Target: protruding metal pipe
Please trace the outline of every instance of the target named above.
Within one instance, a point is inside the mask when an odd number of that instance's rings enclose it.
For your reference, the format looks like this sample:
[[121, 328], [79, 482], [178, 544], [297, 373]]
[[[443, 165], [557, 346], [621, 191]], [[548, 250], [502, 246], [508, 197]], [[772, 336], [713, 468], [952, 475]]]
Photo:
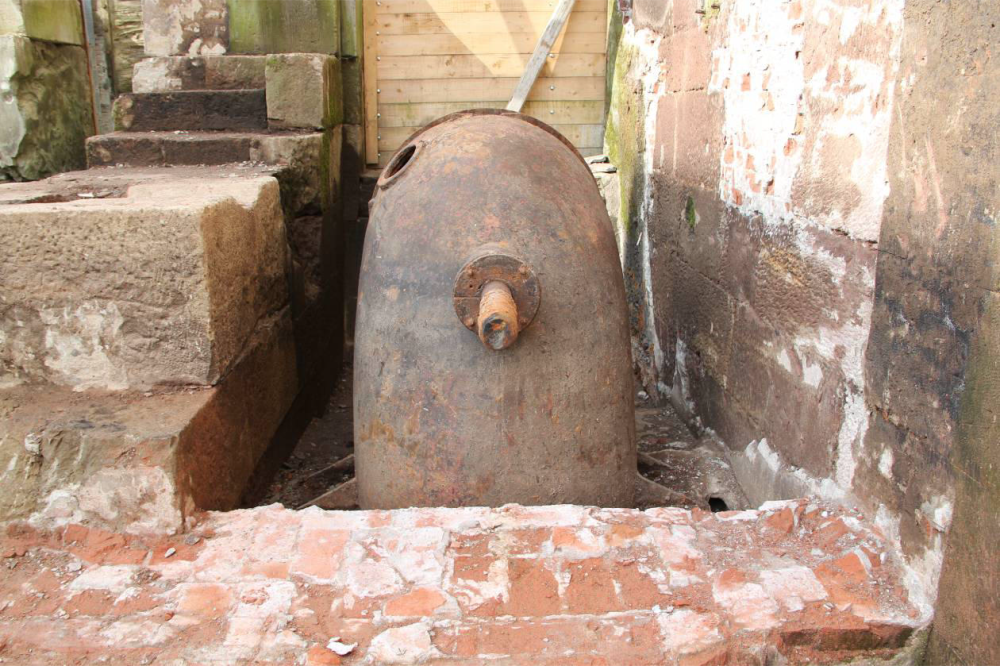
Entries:
[[477, 328], [478, 336], [485, 345], [494, 350], [505, 349], [515, 342], [519, 332], [517, 306], [509, 288], [505, 283], [498, 281], [490, 281], [483, 286], [480, 301]]

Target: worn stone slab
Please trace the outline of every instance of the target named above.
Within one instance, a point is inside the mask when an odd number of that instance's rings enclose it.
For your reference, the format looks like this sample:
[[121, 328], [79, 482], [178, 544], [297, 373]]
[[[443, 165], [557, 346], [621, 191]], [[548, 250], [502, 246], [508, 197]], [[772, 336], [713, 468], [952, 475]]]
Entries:
[[328, 128], [343, 122], [343, 101], [340, 65], [338, 58], [319, 54], [296, 53], [292, 54], [275, 54], [267, 56], [265, 72], [268, 125], [273, 128]]
[[0, 244], [8, 250], [0, 272], [0, 299], [5, 305], [0, 318], [0, 385], [40, 380], [78, 389], [99, 388], [120, 390], [169, 384], [213, 384], [232, 367], [247, 345], [259, 320], [287, 304], [287, 245], [276, 180], [255, 170], [188, 169], [151, 172], [112, 169], [109, 177], [96, 170], [35, 184], [5, 186], [0, 197]]
[[259, 89], [265, 87], [265, 56], [166, 56], [147, 58], [136, 63], [133, 69], [132, 92], [162, 92], [182, 90], [220, 90]]
[[338, 664], [342, 662], [356, 664], [650, 665], [777, 664], [916, 663], [926, 618], [919, 618], [900, 589], [900, 574], [881, 536], [854, 513], [802, 500], [767, 504], [761, 510], [715, 514], [671, 508], [642, 511], [564, 506], [357, 511], [287, 510], [277, 506], [208, 515], [185, 536], [139, 540], [75, 526], [50, 533], [12, 526], [2, 547], [16, 564], [0, 581], [0, 637], [13, 661], [28, 655], [39, 666], [85, 658], [93, 661], [153, 658], [164, 663]]
[[143, 40], [146, 54], [152, 56], [187, 55], [221, 55], [226, 53], [229, 47], [228, 0], [142, 0]]
[[264, 89], [246, 90], [186, 90], [170, 92], [129, 93], [118, 96], [114, 105], [115, 129], [133, 131], [234, 130], [261, 130], [267, 128], [267, 108]]
[[238, 363], [218, 386], [141, 393], [96, 391], [79, 392], [46, 384], [0, 389], [0, 509], [0, 520], [27, 519], [40, 527], [82, 522], [131, 533], [166, 533], [181, 530], [185, 520], [196, 508], [231, 508], [298, 391], [290, 315], [287, 308], [260, 322]]

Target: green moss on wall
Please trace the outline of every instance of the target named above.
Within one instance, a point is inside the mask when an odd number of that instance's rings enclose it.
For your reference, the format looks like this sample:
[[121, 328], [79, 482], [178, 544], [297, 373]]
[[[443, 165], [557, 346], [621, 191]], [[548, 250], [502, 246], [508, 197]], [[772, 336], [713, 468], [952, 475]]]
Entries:
[[230, 53], [235, 54], [300, 53], [317, 53], [338, 54], [340, 50], [340, 2], [336, 0], [229, 0]]
[[606, 123], [605, 136], [605, 147], [610, 159], [618, 169], [621, 194], [619, 222], [630, 238], [635, 234], [635, 223], [644, 190], [645, 177], [643, 165], [645, 116], [645, 101], [641, 83], [633, 76], [638, 54], [637, 47], [622, 40], [617, 47], [610, 96], [611, 101]]
[[84, 36], [82, 16], [79, 3], [66, 0], [22, 0], [22, 10], [25, 29], [27, 36], [36, 39], [60, 43], [80, 45], [84, 44]]
[[686, 201], [684, 214], [686, 222], [691, 230], [693, 230], [697, 223], [697, 213], [694, 201], [692, 197], [688, 196]]

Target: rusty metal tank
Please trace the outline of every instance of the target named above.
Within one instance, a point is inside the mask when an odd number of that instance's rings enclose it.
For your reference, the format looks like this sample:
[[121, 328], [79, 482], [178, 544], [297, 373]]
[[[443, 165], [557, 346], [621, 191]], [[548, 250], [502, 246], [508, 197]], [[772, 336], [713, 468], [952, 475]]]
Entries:
[[477, 110], [450, 115], [418, 131], [397, 152], [379, 177], [370, 211], [359, 285], [354, 374], [355, 463], [361, 508], [568, 503], [627, 507], [633, 500], [636, 454], [631, 356], [625, 292], [612, 227], [589, 168], [574, 147], [552, 128], [519, 113]]

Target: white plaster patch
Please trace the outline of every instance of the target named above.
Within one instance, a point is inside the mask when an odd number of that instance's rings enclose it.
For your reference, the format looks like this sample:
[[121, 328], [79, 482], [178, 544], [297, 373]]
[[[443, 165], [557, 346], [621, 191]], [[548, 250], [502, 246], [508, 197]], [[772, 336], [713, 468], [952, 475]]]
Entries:
[[69, 589], [78, 592], [88, 590], [104, 590], [116, 594], [120, 594], [130, 587], [138, 567], [131, 565], [107, 565], [92, 568], [85, 571], [72, 581], [69, 585]]
[[939, 531], [933, 534], [930, 545], [920, 556], [908, 557], [903, 556], [900, 532], [900, 517], [891, 513], [885, 505], [880, 504], [876, 512], [874, 523], [884, 534], [888, 542], [894, 546], [893, 552], [898, 554], [899, 564], [903, 574], [903, 584], [907, 591], [909, 600], [921, 613], [920, 622], [930, 621], [933, 616], [939, 578], [943, 562], [944, 548], [943, 534]]
[[45, 326], [44, 343], [48, 352], [44, 360], [45, 365], [56, 372], [60, 381], [78, 391], [94, 388], [113, 390], [123, 390], [129, 387], [126, 371], [108, 354], [121, 337], [120, 330], [124, 320], [115, 302], [84, 301], [74, 309], [69, 308], [39, 309], [39, 317]]
[[140, 93], [172, 91], [181, 89], [182, 83], [180, 77], [173, 75], [170, 60], [163, 58], [148, 58], [138, 62], [134, 65], [133, 72], [132, 86], [133, 92]]
[[892, 480], [892, 468], [894, 461], [894, 456], [890, 447], [886, 446], [881, 453], [879, 458], [878, 467], [879, 472], [888, 480]]
[[656, 615], [664, 645], [664, 653], [669, 654], [687, 654], [701, 651], [721, 641], [722, 637], [718, 630], [715, 616], [686, 609], [679, 609], [669, 613], [661, 613]]
[[416, 664], [441, 655], [440, 651], [432, 645], [429, 622], [420, 622], [412, 624], [385, 630], [372, 640], [365, 657], [364, 663], [373, 664]]
[[[722, 93], [724, 103], [723, 148], [721, 159], [720, 198], [746, 214], [761, 213], [767, 226], [790, 223], [815, 224], [840, 230], [855, 238], [877, 242], [883, 204], [888, 193], [887, 160], [893, 89], [898, 69], [902, 29], [902, 0], [875, 0], [862, 9], [831, 0], [815, 0], [797, 14], [795, 3], [766, 0], [744, 0], [732, 5], [723, 46], [714, 52], [710, 91]], [[861, 57], [851, 57], [852, 50], [829, 54], [830, 67], [816, 67], [807, 81], [805, 63], [810, 53], [828, 45], [806, 42], [808, 24], [839, 25], [838, 37], [842, 47], [863, 28], [870, 44]], [[851, 196], [835, 197], [807, 188], [792, 202], [798, 179], [822, 182], [837, 160], [846, 159], [839, 145], [854, 145], [848, 176]], [[803, 150], [806, 141], [812, 141], [812, 149]]]

